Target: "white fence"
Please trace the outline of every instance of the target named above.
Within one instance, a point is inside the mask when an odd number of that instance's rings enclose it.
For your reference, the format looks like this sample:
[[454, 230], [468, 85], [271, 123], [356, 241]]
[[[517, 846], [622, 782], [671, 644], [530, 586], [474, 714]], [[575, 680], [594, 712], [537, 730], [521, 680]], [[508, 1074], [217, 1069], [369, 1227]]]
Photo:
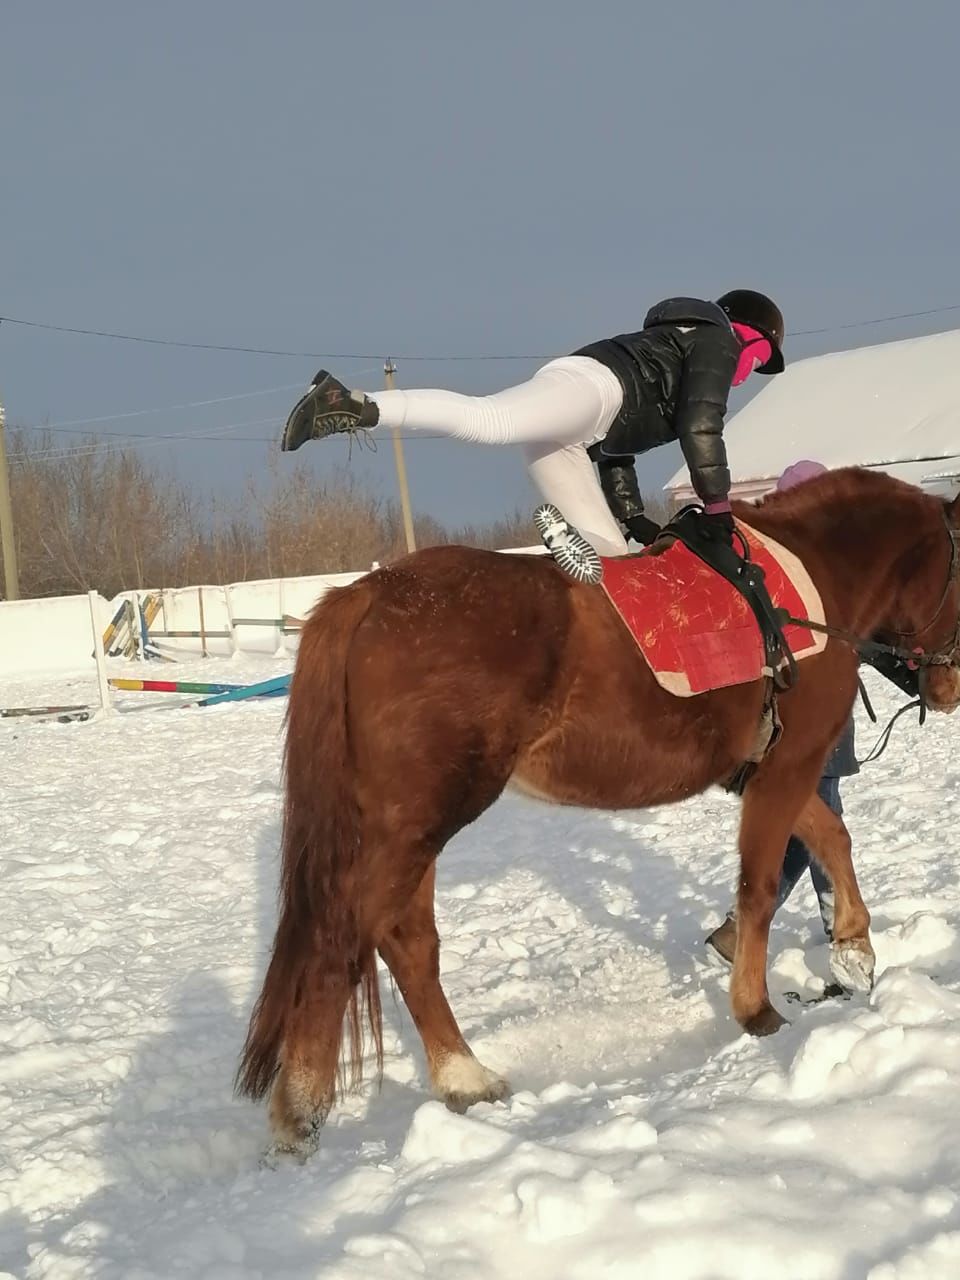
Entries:
[[[302, 618], [331, 587], [344, 585], [364, 575], [358, 572], [169, 589], [161, 591], [126, 592], [111, 601], [97, 596], [96, 611], [102, 635], [127, 599], [135, 603], [134, 616], [139, 619], [138, 603], [149, 596], [160, 597], [160, 607], [149, 627], [150, 642], [160, 651], [174, 657], [179, 653], [228, 656], [236, 652], [273, 654], [297, 649], [297, 629], [283, 626], [284, 618]], [[73, 596], [0, 603], [0, 675], [16, 675], [41, 671], [81, 669], [94, 666], [90, 604], [87, 594]], [[545, 553], [542, 547], [508, 549], [507, 554]]]
[[296, 632], [283, 625], [286, 618], [302, 618], [331, 587], [344, 585], [361, 577], [361, 572], [245, 582], [226, 586], [199, 586], [166, 590], [160, 593], [160, 609], [149, 628], [150, 640], [160, 650], [171, 654], [204, 652], [214, 656], [228, 656], [236, 652], [273, 654], [284, 648], [296, 648]]

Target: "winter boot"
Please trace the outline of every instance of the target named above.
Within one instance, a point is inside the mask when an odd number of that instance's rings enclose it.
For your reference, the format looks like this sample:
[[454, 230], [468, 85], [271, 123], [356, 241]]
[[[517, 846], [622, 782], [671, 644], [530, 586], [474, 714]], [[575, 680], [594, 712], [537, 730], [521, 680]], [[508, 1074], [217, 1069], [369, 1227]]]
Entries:
[[728, 914], [724, 922], [705, 939], [705, 945], [711, 947], [720, 958], [728, 964], [733, 965], [736, 950], [737, 936], [737, 928], [736, 919], [733, 914]]
[[378, 406], [362, 392], [350, 390], [326, 370], [320, 370], [316, 375], [309, 391], [299, 400], [288, 417], [281, 443], [281, 451], [293, 451], [310, 439], [321, 439], [336, 433], [354, 434], [361, 430], [376, 426], [379, 420]]
[[602, 581], [603, 569], [600, 556], [590, 542], [576, 529], [567, 522], [558, 508], [552, 504], [543, 504], [534, 512], [534, 521], [542, 540], [558, 565], [563, 571], [578, 581], [595, 585]]

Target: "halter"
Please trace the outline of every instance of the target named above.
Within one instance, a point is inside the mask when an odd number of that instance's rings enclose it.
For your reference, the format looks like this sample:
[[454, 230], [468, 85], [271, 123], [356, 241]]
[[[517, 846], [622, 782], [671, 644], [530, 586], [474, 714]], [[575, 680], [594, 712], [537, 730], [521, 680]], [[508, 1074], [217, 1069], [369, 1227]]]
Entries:
[[[859, 636], [850, 631], [792, 616], [783, 608], [776, 611], [782, 625], [796, 625], [842, 641], [865, 656], [882, 653], [893, 655], [905, 661], [911, 668], [923, 671], [934, 666], [960, 667], [960, 608], [952, 638], [948, 644], [931, 651], [920, 648], [910, 649], [902, 645], [889, 644]], [[946, 603], [952, 588], [960, 577], [960, 531], [951, 526], [944, 508], [942, 517], [950, 545], [950, 557], [945, 585], [935, 611], [927, 623], [915, 629], [895, 632], [901, 639], [913, 638], [930, 629], [937, 621]]]
[[[919, 724], [925, 723], [927, 711], [926, 687], [930, 669], [939, 665], [960, 669], [960, 606], [958, 613], [952, 638], [948, 644], [931, 651], [867, 639], [845, 630], [790, 616], [786, 610], [778, 610], [782, 624], [798, 625], [844, 642], [869, 660], [871, 655], [888, 654], [900, 659], [910, 668], [918, 671], [918, 697], [900, 709], [893, 717], [862, 765], [876, 759], [885, 751], [894, 724], [906, 712], [919, 708]], [[929, 621], [919, 628], [894, 633], [902, 639], [912, 638], [925, 632], [937, 622], [953, 586], [960, 578], [960, 532], [949, 523], [945, 507], [941, 514], [950, 544], [950, 556], [945, 584], [936, 609]], [[861, 680], [860, 688], [869, 717], [875, 723], [877, 719]]]

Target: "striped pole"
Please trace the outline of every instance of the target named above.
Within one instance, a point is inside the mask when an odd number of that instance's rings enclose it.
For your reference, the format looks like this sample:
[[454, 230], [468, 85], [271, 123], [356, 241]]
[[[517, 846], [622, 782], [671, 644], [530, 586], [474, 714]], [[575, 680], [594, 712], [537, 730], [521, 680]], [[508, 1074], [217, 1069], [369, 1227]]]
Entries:
[[106, 652], [110, 652], [110, 648], [114, 638], [119, 628], [125, 609], [125, 601], [121, 601], [120, 605], [116, 611], [111, 621], [103, 635], [103, 646]]
[[275, 696], [286, 693], [289, 689], [292, 677], [290, 674], [249, 685], [241, 687], [206, 698], [196, 705], [203, 706], [209, 706], [225, 702], [243, 700], [249, 698], [265, 696]]
[[225, 683], [170, 681], [129, 678], [109, 678], [109, 685], [117, 690], [179, 693], [214, 694], [229, 692], [246, 687], [237, 684]]

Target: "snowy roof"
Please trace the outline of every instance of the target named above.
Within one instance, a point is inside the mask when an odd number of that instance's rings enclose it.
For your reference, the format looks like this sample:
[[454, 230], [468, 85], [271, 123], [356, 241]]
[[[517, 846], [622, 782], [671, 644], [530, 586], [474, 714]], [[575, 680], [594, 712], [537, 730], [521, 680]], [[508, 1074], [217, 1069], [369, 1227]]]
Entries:
[[[907, 463], [909, 472], [953, 473], [957, 468], [945, 467], [942, 461], [960, 457], [960, 330], [804, 359], [791, 364], [739, 412], [730, 418], [724, 433], [733, 484], [779, 475], [786, 466], [802, 457], [816, 460], [831, 468], [848, 465], [872, 465], [888, 469], [889, 464]], [[667, 490], [690, 483], [685, 466], [666, 483]]]

